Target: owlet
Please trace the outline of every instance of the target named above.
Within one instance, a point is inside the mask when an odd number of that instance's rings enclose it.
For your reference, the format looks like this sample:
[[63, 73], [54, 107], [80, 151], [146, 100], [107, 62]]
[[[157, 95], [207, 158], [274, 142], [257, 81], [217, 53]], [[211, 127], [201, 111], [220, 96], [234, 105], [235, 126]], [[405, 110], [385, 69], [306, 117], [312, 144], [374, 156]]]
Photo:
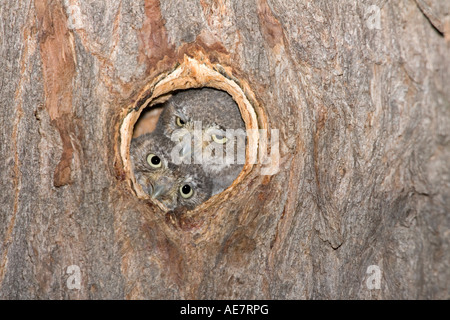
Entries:
[[170, 210], [181, 207], [191, 210], [211, 197], [212, 193], [212, 181], [203, 172], [202, 168], [198, 165], [174, 165], [171, 159], [171, 152], [174, 147], [174, 142], [162, 135], [152, 132], [140, 136], [131, 140], [130, 153], [132, 167], [136, 180], [142, 187], [145, 193], [161, 202]]
[[224, 91], [208, 88], [190, 89], [177, 92], [166, 102], [154, 132], [159, 135], [163, 135], [176, 143], [179, 148], [183, 163], [200, 164], [206, 175], [212, 179], [213, 185], [213, 195], [222, 191], [230, 185], [237, 177], [241, 171], [245, 162], [245, 150], [246, 140], [245, 125], [240, 113], [239, 108], [231, 96]]

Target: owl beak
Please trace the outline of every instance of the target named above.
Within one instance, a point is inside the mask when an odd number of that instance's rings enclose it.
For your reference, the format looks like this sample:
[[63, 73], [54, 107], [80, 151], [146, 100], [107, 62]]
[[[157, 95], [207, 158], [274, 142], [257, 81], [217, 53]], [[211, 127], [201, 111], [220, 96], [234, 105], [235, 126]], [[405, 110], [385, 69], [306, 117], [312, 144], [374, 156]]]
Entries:
[[157, 199], [160, 196], [165, 194], [167, 189], [165, 185], [155, 185], [152, 189], [152, 197]]
[[183, 157], [183, 158], [190, 155], [191, 153], [191, 147], [190, 142], [188, 143], [183, 144], [182, 148], [180, 152], [181, 157]]
[[152, 198], [158, 199], [167, 195], [172, 188], [174, 181], [168, 177], [164, 176], [165, 177], [160, 177], [155, 181], [151, 184], [151, 189], [149, 194], [150, 194]]

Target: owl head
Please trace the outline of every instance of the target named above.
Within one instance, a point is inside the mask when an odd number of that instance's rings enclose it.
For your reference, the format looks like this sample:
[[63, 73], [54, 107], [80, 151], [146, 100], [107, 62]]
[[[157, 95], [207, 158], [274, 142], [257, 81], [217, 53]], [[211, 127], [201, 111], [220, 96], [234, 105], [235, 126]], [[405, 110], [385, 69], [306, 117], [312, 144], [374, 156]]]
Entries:
[[156, 199], [165, 205], [168, 209], [172, 210], [179, 207], [183, 207], [189, 210], [194, 208], [211, 197], [212, 187], [212, 183], [208, 177], [202, 174], [201, 168], [194, 165], [175, 165], [171, 160], [171, 152], [174, 146], [173, 142], [165, 137], [154, 133], [148, 133], [136, 138], [131, 141], [130, 152], [132, 167], [136, 180], [141, 186], [144, 192], [152, 198]]
[[213, 173], [218, 173], [233, 164], [243, 164], [245, 160], [245, 125], [243, 121], [237, 104], [229, 94], [224, 91], [208, 88], [192, 89], [177, 92], [166, 102], [155, 131], [160, 133], [178, 144], [182, 144], [181, 155], [190, 163], [201, 164], [206, 172]]

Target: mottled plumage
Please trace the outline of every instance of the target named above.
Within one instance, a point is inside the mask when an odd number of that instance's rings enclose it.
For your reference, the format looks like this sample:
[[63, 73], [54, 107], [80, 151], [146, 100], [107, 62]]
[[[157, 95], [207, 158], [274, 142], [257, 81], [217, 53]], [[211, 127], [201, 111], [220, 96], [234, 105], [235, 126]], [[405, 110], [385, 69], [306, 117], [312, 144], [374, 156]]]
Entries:
[[243, 121], [237, 104], [229, 94], [224, 91], [208, 88], [192, 89], [177, 92], [166, 102], [154, 132], [158, 135], [162, 135], [184, 146], [181, 149], [185, 160], [189, 159], [191, 163], [201, 164], [205, 174], [213, 180], [213, 194], [219, 193], [229, 186], [237, 177], [242, 170], [245, 159], [245, 125]]
[[[200, 165], [175, 165], [171, 158], [171, 153], [174, 147], [174, 143], [165, 137], [154, 132], [142, 135], [132, 140], [130, 148], [130, 154], [132, 166], [136, 181], [149, 196], [158, 200], [164, 204], [168, 209], [172, 210], [179, 207], [183, 207], [190, 210], [207, 200], [212, 194], [212, 180], [204, 174]], [[188, 197], [188, 191], [192, 190], [192, 195]]]

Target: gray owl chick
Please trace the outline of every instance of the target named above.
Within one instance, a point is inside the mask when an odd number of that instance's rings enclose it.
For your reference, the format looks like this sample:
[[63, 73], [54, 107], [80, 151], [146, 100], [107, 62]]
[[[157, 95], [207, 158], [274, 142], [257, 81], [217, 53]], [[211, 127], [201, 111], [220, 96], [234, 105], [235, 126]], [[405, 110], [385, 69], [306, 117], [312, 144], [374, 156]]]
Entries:
[[183, 146], [180, 154], [195, 164], [201, 164], [205, 173], [213, 180], [213, 195], [222, 191], [230, 185], [237, 177], [241, 171], [245, 162], [245, 125], [237, 105], [231, 96], [224, 91], [208, 88], [192, 89], [176, 92], [166, 103], [156, 126], [155, 133], [161, 134]]
[[189, 210], [191, 210], [211, 197], [212, 193], [212, 182], [210, 178], [205, 175], [200, 165], [174, 165], [171, 159], [171, 153], [174, 147], [174, 142], [164, 136], [152, 132], [140, 136], [131, 140], [130, 153], [132, 167], [136, 180], [147, 194], [163, 203], [168, 209], [172, 210], [179, 207], [184, 207]]

